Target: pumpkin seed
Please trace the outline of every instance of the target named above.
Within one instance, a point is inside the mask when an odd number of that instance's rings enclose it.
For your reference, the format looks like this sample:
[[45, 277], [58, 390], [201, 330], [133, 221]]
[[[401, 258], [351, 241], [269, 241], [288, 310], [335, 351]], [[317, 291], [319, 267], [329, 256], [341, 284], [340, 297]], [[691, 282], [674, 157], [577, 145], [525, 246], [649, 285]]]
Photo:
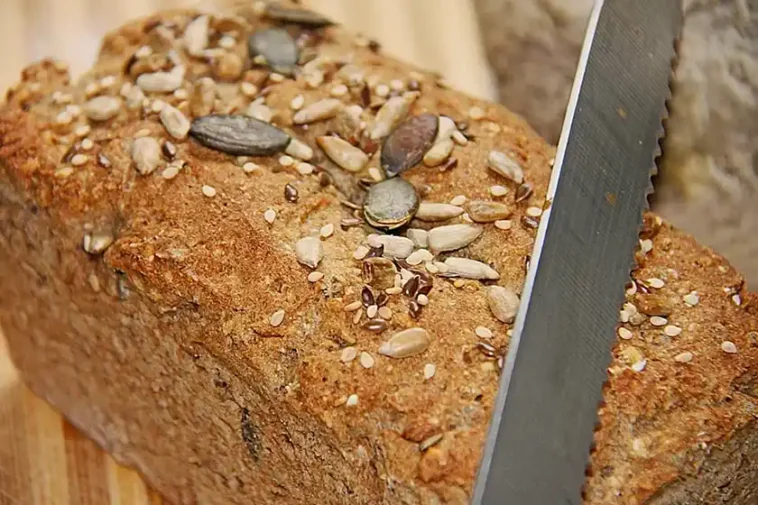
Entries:
[[183, 139], [187, 136], [190, 126], [190, 122], [182, 112], [174, 107], [167, 104], [160, 112], [160, 119], [166, 130], [171, 136], [177, 139]]
[[419, 207], [419, 200], [414, 186], [401, 178], [393, 178], [372, 185], [368, 190], [364, 206], [364, 215], [367, 222], [372, 226], [376, 228], [391, 230], [407, 224], [416, 213]]
[[324, 255], [323, 248], [318, 237], [305, 237], [296, 242], [295, 249], [296, 256], [299, 262], [311, 268], [316, 268]]
[[473, 200], [468, 203], [466, 210], [469, 216], [473, 221], [480, 223], [487, 223], [505, 219], [511, 215], [511, 211], [507, 205], [501, 203], [488, 201], [477, 200]]
[[424, 165], [431, 167], [437, 166], [444, 162], [449, 157], [452, 152], [454, 145], [453, 141], [450, 139], [446, 139], [435, 143], [423, 157], [423, 161]]
[[411, 105], [419, 94], [410, 94], [405, 96], [392, 97], [380, 108], [376, 115], [374, 122], [369, 131], [369, 138], [372, 140], [378, 140], [389, 135], [399, 122], [403, 120], [407, 114]]
[[157, 140], [151, 137], [140, 137], [133, 141], [130, 154], [135, 165], [140, 174], [145, 175], [152, 173], [159, 164], [161, 160], [161, 149]]
[[249, 51], [251, 56], [259, 55], [263, 57], [270, 68], [276, 72], [287, 75], [291, 75], [294, 71], [299, 60], [299, 52], [296, 44], [294, 40], [287, 31], [279, 28], [270, 28], [256, 31], [249, 37], [248, 42]]
[[328, 157], [336, 164], [345, 170], [352, 172], [357, 172], [363, 169], [369, 160], [368, 156], [361, 150], [341, 138], [332, 135], [322, 136], [317, 138], [317, 142]]
[[426, 248], [428, 245], [428, 231], [421, 229], [407, 229], [406, 236], [411, 240], [412, 240], [415, 246], [421, 248]]
[[457, 224], [445, 226], [437, 227], [429, 231], [428, 238], [429, 248], [436, 253], [456, 250], [467, 246], [479, 237], [483, 231], [481, 227], [465, 224]]
[[332, 98], [328, 98], [317, 101], [299, 110], [293, 117], [293, 122], [296, 124], [306, 124], [331, 118], [335, 116], [342, 106], [342, 101]]
[[315, 12], [305, 9], [283, 7], [277, 4], [271, 4], [266, 7], [265, 16], [272, 20], [287, 23], [292, 23], [310, 27], [317, 28], [331, 25], [334, 23], [327, 18]]
[[386, 356], [394, 358], [404, 358], [417, 355], [425, 351], [429, 345], [429, 334], [425, 329], [416, 327], [404, 330], [397, 333], [379, 347], [379, 353]]
[[488, 161], [488, 167], [495, 172], [519, 184], [523, 183], [523, 171], [520, 165], [514, 160], [503, 152], [493, 150], [489, 152], [487, 163]]
[[427, 151], [431, 148], [438, 129], [438, 116], [428, 113], [423, 113], [406, 120], [397, 127], [384, 142], [381, 153], [381, 164], [388, 176], [392, 177], [416, 165], [420, 162]]
[[518, 310], [520, 302], [518, 295], [510, 289], [499, 286], [490, 286], [486, 290], [488, 306], [495, 317], [500, 321], [504, 323], [513, 323]]
[[444, 263], [448, 268], [447, 276], [454, 276], [471, 279], [480, 280], [496, 280], [500, 277], [499, 273], [484, 263], [466, 258], [452, 257], [448, 257]]
[[422, 202], [414, 218], [428, 222], [435, 222], [448, 220], [461, 215], [465, 210], [460, 206], [444, 203], [434, 203]]
[[88, 118], [93, 121], [106, 121], [117, 115], [121, 106], [121, 100], [108, 96], [99, 96], [90, 100], [84, 105], [83, 109]]
[[260, 156], [275, 154], [284, 150], [290, 142], [290, 137], [284, 132], [277, 128], [266, 123], [250, 117], [239, 115], [208, 115], [193, 120], [189, 133], [202, 144], [208, 147], [228, 154], [237, 155]]

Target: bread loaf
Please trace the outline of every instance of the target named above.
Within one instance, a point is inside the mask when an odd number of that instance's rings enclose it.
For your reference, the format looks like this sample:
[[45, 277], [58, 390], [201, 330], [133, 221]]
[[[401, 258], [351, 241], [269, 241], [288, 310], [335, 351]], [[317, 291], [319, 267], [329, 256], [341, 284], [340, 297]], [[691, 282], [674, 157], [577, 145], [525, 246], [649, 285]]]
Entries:
[[[430, 75], [383, 56], [375, 43], [353, 38], [314, 14], [244, 9], [234, 16], [173, 11], [131, 23], [107, 36], [94, 69], [73, 84], [61, 63], [45, 61], [27, 68], [0, 112], [0, 318], [13, 358], [27, 384], [118, 459], [139, 469], [150, 484], [176, 504], [311, 503], [468, 503], [498, 385], [499, 371], [543, 205], [554, 151], [515, 114], [453, 91]], [[741, 276], [720, 257], [649, 214], [619, 330], [585, 496], [588, 504], [754, 503], [758, 494], [758, 436], [755, 431], [758, 395], [756, 297], [744, 290]], [[386, 172], [400, 175], [383, 184]]]

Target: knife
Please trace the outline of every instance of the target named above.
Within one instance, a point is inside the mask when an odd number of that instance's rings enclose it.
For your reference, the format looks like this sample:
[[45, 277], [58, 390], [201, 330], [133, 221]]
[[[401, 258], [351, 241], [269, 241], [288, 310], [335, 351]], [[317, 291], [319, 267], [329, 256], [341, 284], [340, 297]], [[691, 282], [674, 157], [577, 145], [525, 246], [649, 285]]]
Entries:
[[629, 281], [642, 220], [658, 155], [677, 39], [683, 25], [681, 0], [598, 0], [593, 8], [568, 106], [547, 195], [548, 206], [540, 223], [506, 360], [473, 496], [473, 504], [539, 505], [580, 504], [597, 417], [625, 287]]

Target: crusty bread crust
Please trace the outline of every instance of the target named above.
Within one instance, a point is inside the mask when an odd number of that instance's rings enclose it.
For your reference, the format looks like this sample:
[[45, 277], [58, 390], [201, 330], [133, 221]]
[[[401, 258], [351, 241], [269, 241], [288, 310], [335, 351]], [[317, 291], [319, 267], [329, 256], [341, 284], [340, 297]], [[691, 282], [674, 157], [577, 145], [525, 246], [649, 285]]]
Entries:
[[[241, 18], [212, 17], [210, 46], [219, 47], [221, 32], [237, 32], [236, 43], [218, 53], [189, 57], [180, 38], [197, 14], [179, 10], [136, 21], [108, 35], [94, 69], [73, 85], [61, 65], [47, 61], [27, 68], [0, 115], [0, 318], [14, 359], [30, 387], [121, 460], [138, 467], [152, 485], [176, 503], [466, 503], [472, 488], [498, 382], [498, 358], [507, 348], [509, 324], [498, 321], [488, 306], [487, 285], [499, 285], [519, 293], [536, 231], [530, 222], [544, 203], [553, 150], [519, 118], [500, 107], [467, 97], [332, 27], [309, 31], [308, 51], [323, 59], [323, 84], [312, 85], [307, 71], [283, 80], [247, 60], [245, 35], [272, 22], [246, 11]], [[747, 459], [746, 475], [758, 481], [754, 434], [758, 347], [755, 297], [742, 289], [742, 279], [724, 260], [651, 216], [647, 217], [645, 253], [639, 252], [633, 323], [622, 324], [632, 335], [615, 346], [586, 503], [660, 503], [668, 487], [687, 493], [701, 468], [708, 468], [715, 448], [740, 441], [733, 457]], [[340, 201], [353, 197], [351, 178], [320, 150], [316, 138], [333, 131], [369, 152], [378, 148], [363, 135], [385, 97], [381, 85], [412, 93], [410, 115], [428, 112], [466, 122], [467, 142], [452, 149], [458, 165], [446, 171], [421, 164], [403, 173], [427, 202], [448, 202], [463, 194], [467, 200], [499, 200], [511, 207], [510, 224], [481, 224], [483, 234], [464, 249], [439, 255], [481, 260], [499, 273], [498, 280], [462, 280], [426, 273], [434, 285], [416, 319], [409, 312], [411, 297], [388, 294], [386, 331], [367, 331], [345, 307], [360, 299], [365, 282], [356, 250], [372, 240], [369, 226], [339, 226], [354, 213]], [[209, 113], [243, 113], [258, 94], [264, 96], [274, 124], [313, 149], [313, 174], [282, 154], [241, 159], [167, 133], [158, 111], [168, 103], [190, 118]], [[171, 65], [157, 56], [132, 57], [146, 44], [159, 56], [173, 46], [187, 68], [178, 93], [151, 93], [132, 110], [125, 103], [139, 65]], [[302, 125], [292, 124], [299, 94], [306, 106], [331, 95], [344, 103], [365, 105], [355, 128], [343, 114]], [[152, 173], [140, 173], [134, 163], [134, 140], [140, 136], [174, 142], [182, 167], [162, 156]], [[411, 357], [393, 358], [378, 352], [391, 335], [416, 326], [429, 333], [429, 347]], [[487, 168], [489, 152], [502, 151], [519, 164], [534, 193], [517, 203], [518, 184]], [[311, 279], [294, 246], [302, 237], [322, 235], [323, 257]], [[120, 107], [110, 120], [88, 121], [85, 104], [94, 94], [118, 98]], [[750, 481], [725, 485], [719, 468], [712, 471], [712, 494], [739, 487], [741, 496], [725, 503], [746, 504], [757, 495]], [[443, 223], [411, 222], [418, 230], [467, 221], [463, 215]], [[367, 178], [379, 163], [378, 150], [360, 174]], [[204, 99], [207, 75], [216, 80], [210, 102]], [[507, 186], [508, 195], [492, 197], [492, 185]], [[228, 54], [237, 54], [245, 67], [236, 71]], [[649, 316], [665, 315], [667, 322], [654, 327]], [[346, 347], [355, 347], [360, 357], [350, 361]], [[698, 302], [688, 305], [683, 298], [694, 291]], [[347, 75], [356, 67], [363, 75], [359, 81]], [[331, 90], [339, 84], [349, 85], [346, 94]], [[333, 174], [329, 186], [319, 172]]]

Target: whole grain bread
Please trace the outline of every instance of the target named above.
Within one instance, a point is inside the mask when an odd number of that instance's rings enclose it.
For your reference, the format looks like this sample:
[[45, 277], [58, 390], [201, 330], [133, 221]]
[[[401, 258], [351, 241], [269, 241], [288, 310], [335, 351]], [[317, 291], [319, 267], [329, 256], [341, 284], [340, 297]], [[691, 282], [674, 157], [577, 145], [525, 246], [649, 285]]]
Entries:
[[[377, 45], [310, 17], [285, 27], [300, 45], [299, 63], [290, 77], [285, 51], [251, 59], [246, 43], [249, 34], [285, 22], [253, 7], [228, 16], [175, 10], [131, 23], [108, 35], [93, 70], [73, 84], [63, 64], [45, 61], [27, 68], [0, 113], [0, 318], [14, 361], [30, 387], [121, 461], [139, 469], [149, 483], [176, 504], [269, 503], [466, 503], [469, 499], [498, 383], [500, 361], [507, 348], [514, 297], [520, 292], [550, 174], [553, 151], [524, 121], [502, 108], [448, 89], [437, 78], [382, 55]], [[744, 290], [741, 276], [716, 254], [648, 214], [613, 357], [585, 501], [589, 504], [755, 503], [758, 498], [758, 337], [757, 298]], [[400, 116], [434, 115], [437, 131], [432, 156], [401, 173], [422, 199], [422, 207], [408, 228], [391, 232], [414, 240], [391, 239], [363, 222], [364, 191], [383, 176], [381, 153], [399, 103]], [[253, 134], [217, 130], [197, 118], [248, 114], [269, 120], [278, 130], [236, 119]], [[393, 137], [389, 162], [408, 160], [429, 131], [417, 128], [404, 138]], [[252, 157], [226, 154], [232, 144], [260, 143], [263, 135], [277, 153]], [[295, 141], [275, 142], [282, 130]]]

